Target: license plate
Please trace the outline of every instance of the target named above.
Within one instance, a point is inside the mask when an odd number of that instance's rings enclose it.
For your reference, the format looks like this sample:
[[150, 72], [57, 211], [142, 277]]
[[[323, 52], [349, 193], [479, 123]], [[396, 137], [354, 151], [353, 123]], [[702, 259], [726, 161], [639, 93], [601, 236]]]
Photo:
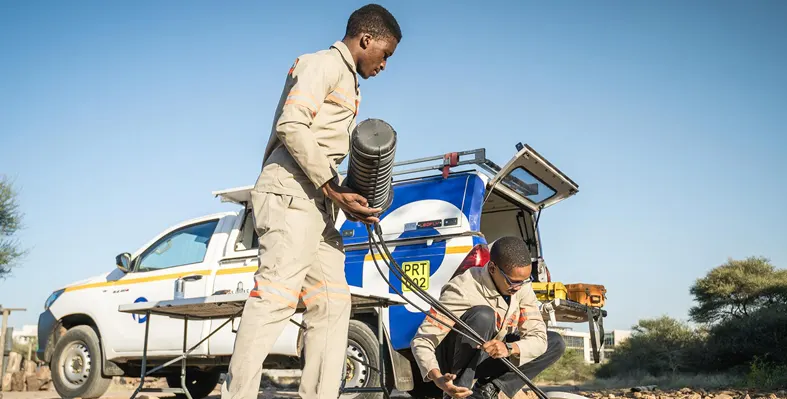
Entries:
[[[411, 261], [409, 262], [402, 262], [402, 269], [406, 275], [410, 277], [413, 281], [419, 287], [424, 290], [429, 290], [430, 272], [430, 261]], [[413, 291], [406, 282], [402, 282], [402, 292], [409, 292]]]

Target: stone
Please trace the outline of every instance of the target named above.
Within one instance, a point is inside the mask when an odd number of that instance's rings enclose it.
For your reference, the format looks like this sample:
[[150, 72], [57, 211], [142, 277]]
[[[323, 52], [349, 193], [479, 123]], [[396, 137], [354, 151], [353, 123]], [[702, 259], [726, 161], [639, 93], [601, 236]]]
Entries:
[[21, 366], [21, 362], [22, 360], [21, 355], [15, 352], [9, 352], [8, 355], [8, 362], [6, 368], [6, 373], [14, 373], [20, 370]]
[[609, 394], [607, 397], [611, 399], [615, 399], [616, 397], [616, 395], [614, 394]]
[[23, 364], [24, 365], [23, 369], [26, 377], [28, 376], [35, 375], [36, 371], [36, 366], [35, 362], [27, 360], [25, 360]]
[[7, 392], [11, 390], [11, 385], [12, 373], [7, 373], [2, 376], [2, 383], [0, 386], [0, 391]]
[[52, 380], [51, 375], [51, 371], [49, 367], [47, 366], [42, 366], [40, 367], [39, 367], [35, 374], [37, 378], [45, 383], [50, 381]]
[[640, 392], [634, 392], [633, 396], [638, 399], [641, 398], [643, 398], [644, 395]]
[[38, 391], [43, 383], [42, 381], [38, 379], [35, 375], [30, 375], [26, 377], [26, 391]]
[[686, 398], [689, 399], [702, 399], [702, 396], [698, 393], [692, 393]]
[[23, 392], [25, 389], [25, 379], [24, 372], [20, 371], [12, 373], [11, 386], [11, 391], [16, 392]]
[[714, 399], [735, 399], [730, 394], [725, 391], [725, 392], [720, 393], [715, 396], [714, 395]]

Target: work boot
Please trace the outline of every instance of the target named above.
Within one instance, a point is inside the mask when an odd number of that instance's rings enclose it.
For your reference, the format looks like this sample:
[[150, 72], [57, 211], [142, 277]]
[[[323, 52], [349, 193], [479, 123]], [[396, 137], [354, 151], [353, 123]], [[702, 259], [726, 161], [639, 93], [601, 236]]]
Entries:
[[472, 390], [474, 392], [468, 397], [471, 399], [497, 399], [500, 389], [495, 385], [491, 382], [484, 382], [478, 381], [474, 386]]

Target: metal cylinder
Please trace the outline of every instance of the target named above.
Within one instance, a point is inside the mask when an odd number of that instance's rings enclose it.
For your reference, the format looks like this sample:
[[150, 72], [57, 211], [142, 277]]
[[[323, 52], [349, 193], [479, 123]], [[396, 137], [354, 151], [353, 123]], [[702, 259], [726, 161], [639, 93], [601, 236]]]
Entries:
[[380, 208], [384, 211], [390, 206], [393, 200], [392, 179], [392, 172], [396, 147], [397, 135], [394, 129], [387, 123], [379, 119], [367, 119], [358, 124], [352, 133], [348, 171], [344, 184], [368, 200], [368, 207]]
[[175, 280], [174, 285], [174, 299], [183, 299], [184, 297], [185, 284], [185, 280], [181, 278], [179, 278]]

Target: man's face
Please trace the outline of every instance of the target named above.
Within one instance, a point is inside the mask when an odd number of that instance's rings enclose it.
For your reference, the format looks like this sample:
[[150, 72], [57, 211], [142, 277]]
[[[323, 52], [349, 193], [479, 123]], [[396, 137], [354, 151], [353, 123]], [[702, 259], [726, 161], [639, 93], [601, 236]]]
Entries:
[[496, 265], [492, 262], [490, 262], [490, 272], [491, 270], [493, 280], [499, 291], [504, 294], [512, 295], [516, 293], [524, 284], [530, 280], [531, 272], [531, 267], [530, 265], [518, 267], [513, 267], [510, 271], [506, 271]]
[[395, 38], [379, 38], [375, 39], [368, 35], [364, 35], [361, 39], [361, 47], [362, 51], [357, 64], [358, 73], [364, 80], [377, 75], [386, 68], [387, 59], [392, 56], [396, 49], [398, 43]]

